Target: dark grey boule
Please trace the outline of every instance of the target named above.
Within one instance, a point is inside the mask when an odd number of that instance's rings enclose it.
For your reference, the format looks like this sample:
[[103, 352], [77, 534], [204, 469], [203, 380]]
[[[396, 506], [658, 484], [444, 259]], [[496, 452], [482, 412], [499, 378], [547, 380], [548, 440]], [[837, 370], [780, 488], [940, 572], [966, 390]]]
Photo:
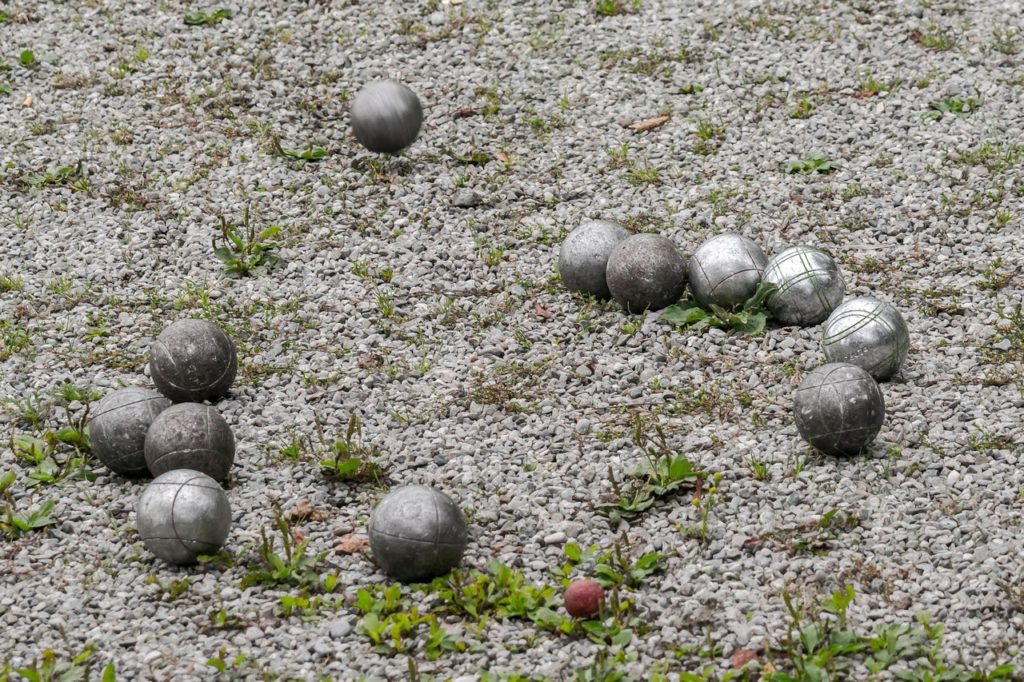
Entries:
[[383, 498], [371, 515], [369, 526], [369, 540], [374, 559], [385, 573], [394, 579], [405, 582], [426, 581], [447, 573], [459, 563], [468, 543], [467, 525], [461, 510], [447, 495], [431, 487], [420, 485], [411, 485], [395, 489]]
[[181, 403], [165, 409], [154, 421], [145, 437], [145, 459], [150, 472], [155, 476], [177, 469], [190, 469], [199, 471], [217, 480], [225, 480], [233, 462], [235, 453], [235, 441], [231, 428], [214, 407], [196, 403]]
[[163, 474], [150, 482], [141, 495], [136, 507], [136, 526], [146, 548], [160, 559], [179, 565], [195, 563], [199, 555], [216, 553], [224, 543], [230, 533], [231, 513], [228, 498], [219, 484], [201, 472], [185, 469], [177, 469]]
[[607, 299], [611, 297], [606, 278], [606, 271], [608, 258], [613, 248], [630, 234], [624, 227], [614, 222], [602, 220], [587, 220], [582, 223], [567, 236], [561, 245], [558, 265], [562, 283], [568, 290], [589, 294], [602, 299]]
[[370, 151], [381, 153], [396, 153], [414, 142], [421, 128], [423, 117], [422, 105], [418, 96], [404, 84], [391, 80], [371, 82], [363, 87], [354, 99], [350, 111], [350, 121], [354, 135], [361, 144]]
[[612, 297], [628, 311], [634, 313], [663, 308], [676, 302], [685, 291], [687, 280], [687, 262], [672, 240], [662, 235], [642, 233], [630, 236], [616, 245], [609, 256], [606, 273], [607, 282]]
[[873, 442], [884, 421], [885, 413], [884, 397], [876, 381], [866, 370], [848, 363], [829, 363], [819, 367], [806, 376], [794, 395], [794, 416], [799, 433], [813, 447], [827, 455], [846, 456], [858, 454]]
[[234, 344], [228, 335], [217, 325], [205, 320], [185, 319], [174, 322], [164, 329], [154, 342], [151, 351], [150, 367], [152, 379], [160, 392], [175, 402], [201, 402], [205, 400], [213, 401], [227, 394], [237, 373], [237, 354]]
[[99, 402], [89, 422], [89, 438], [91, 450], [103, 464], [116, 473], [125, 476], [139, 476], [148, 474], [144, 451], [146, 433], [152, 423], [162, 411], [171, 406], [171, 401], [155, 390], [133, 387], [129, 387], [109, 393]]

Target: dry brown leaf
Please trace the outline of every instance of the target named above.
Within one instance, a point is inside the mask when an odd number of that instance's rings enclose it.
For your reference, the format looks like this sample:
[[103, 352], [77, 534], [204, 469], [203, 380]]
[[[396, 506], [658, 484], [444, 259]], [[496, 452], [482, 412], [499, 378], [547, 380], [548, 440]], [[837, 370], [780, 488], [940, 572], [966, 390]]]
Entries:
[[756, 651], [748, 649], [736, 649], [731, 658], [731, 663], [734, 668], [741, 668], [749, 663], [757, 660], [757, 655]]
[[635, 132], [646, 132], [657, 128], [663, 125], [672, 118], [668, 115], [663, 115], [632, 123], [628, 127]]
[[316, 521], [322, 521], [329, 518], [329, 514], [325, 510], [313, 508], [309, 499], [301, 499], [287, 512], [287, 519], [291, 522], [299, 522], [307, 520]]
[[456, 109], [452, 114], [455, 119], [462, 118], [473, 116], [477, 113], [473, 108], [466, 106]]
[[545, 309], [541, 306], [539, 304], [535, 304], [534, 309], [534, 314], [544, 319], [548, 319], [554, 315], [554, 313]]
[[335, 552], [343, 554], [351, 554], [363, 552], [367, 550], [369, 546], [368, 537], [354, 533], [350, 533], [341, 537], [338, 543], [335, 547]]
[[21, 107], [26, 108], [33, 106], [33, 95], [29, 94], [22, 103]]

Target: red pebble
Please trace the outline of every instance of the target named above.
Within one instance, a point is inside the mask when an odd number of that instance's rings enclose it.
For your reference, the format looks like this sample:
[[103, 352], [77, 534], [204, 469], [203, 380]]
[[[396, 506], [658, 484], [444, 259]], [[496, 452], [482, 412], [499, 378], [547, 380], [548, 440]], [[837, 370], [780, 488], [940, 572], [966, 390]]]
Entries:
[[583, 579], [572, 582], [564, 592], [564, 605], [570, 616], [577, 618], [592, 618], [600, 613], [604, 598], [604, 591], [598, 582], [590, 579]]

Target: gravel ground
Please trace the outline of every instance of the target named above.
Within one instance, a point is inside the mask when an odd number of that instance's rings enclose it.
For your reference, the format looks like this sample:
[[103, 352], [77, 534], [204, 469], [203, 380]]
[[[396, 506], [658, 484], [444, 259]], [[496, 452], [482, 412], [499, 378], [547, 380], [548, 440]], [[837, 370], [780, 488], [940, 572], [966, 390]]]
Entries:
[[[55, 429], [70, 418], [56, 405], [34, 427], [25, 405], [46, 405], [67, 381], [104, 393], [121, 385], [146, 385], [148, 344], [174, 318], [209, 317], [230, 330], [241, 350], [240, 380], [219, 406], [240, 444], [228, 492], [234, 515], [228, 559], [182, 570], [147, 554], [135, 530], [134, 504], [145, 483], [106, 474], [29, 487], [29, 467], [5, 446], [0, 469], [18, 472], [3, 504], [20, 512], [53, 499], [56, 523], [0, 544], [0, 660], [22, 668], [51, 648], [60, 662], [92, 648], [93, 674], [110, 661], [122, 679], [211, 679], [218, 658], [231, 678], [405, 679], [408, 657], [375, 650], [350, 602], [358, 588], [387, 580], [364, 554], [334, 551], [342, 535], [361, 533], [385, 486], [333, 482], [319, 471], [316, 451], [341, 436], [354, 413], [394, 484], [435, 484], [457, 499], [471, 521], [470, 568], [498, 559], [537, 583], [556, 585], [566, 542], [663, 553], [668, 564], [633, 591], [640, 627], [614, 667], [640, 680], [712, 665], [717, 676], [746, 654], [764, 666], [787, 631], [783, 591], [814, 601], [849, 583], [856, 591], [849, 624], [860, 633], [929, 613], [946, 627], [940, 649], [948, 662], [983, 668], [1024, 661], [1024, 574], [1020, 565], [1024, 386], [1024, 229], [1024, 7], [1017, 1], [842, 2], [838, 0], [624, 2], [624, 12], [601, 17], [592, 2], [233, 2], [233, 17], [212, 25], [186, 26], [187, 13], [220, 8], [176, 0], [12, 1], [0, 8], [0, 395], [7, 398], [0, 425], [13, 435]], [[851, 295], [872, 293], [899, 306], [910, 326], [913, 347], [901, 376], [883, 385], [889, 416], [870, 454], [843, 461], [816, 456], [800, 441], [791, 416], [792, 389], [820, 362], [819, 329], [770, 327], [763, 336], [675, 329], [655, 313], [640, 317], [572, 295], [557, 284], [557, 248], [567, 231], [592, 216], [671, 236], [686, 253], [720, 230], [738, 229], [771, 253], [796, 242], [817, 245], [838, 257]], [[410, 649], [422, 674], [473, 681], [484, 671], [562, 678], [592, 663], [604, 645], [543, 631], [522, 620], [493, 618], [482, 626], [449, 616], [443, 626], [479, 645], [429, 661], [423, 634]], [[630, 434], [635, 416], [663, 426], [669, 446], [721, 478], [693, 504], [685, 491], [626, 523], [595, 514], [594, 505], [643, 460]], [[281, 613], [290, 586], [241, 586], [277, 505], [287, 512], [304, 499], [319, 513], [295, 525], [339, 585], [307, 619]], [[421, 95], [427, 117], [419, 140], [400, 157], [378, 157], [360, 149], [346, 125], [349, 95], [380, 76], [400, 78]], [[238, 224], [247, 205], [255, 229], [278, 225], [282, 268], [231, 279], [212, 252], [222, 216]], [[839, 164], [833, 172], [787, 172], [789, 163], [814, 154]], [[311, 164], [272, 153], [275, 137], [285, 149], [324, 148], [329, 156]], [[672, 118], [646, 133], [624, 126], [664, 113]], [[281, 449], [307, 437], [313, 443], [291, 459]], [[859, 666], [835, 678], [868, 676]]]

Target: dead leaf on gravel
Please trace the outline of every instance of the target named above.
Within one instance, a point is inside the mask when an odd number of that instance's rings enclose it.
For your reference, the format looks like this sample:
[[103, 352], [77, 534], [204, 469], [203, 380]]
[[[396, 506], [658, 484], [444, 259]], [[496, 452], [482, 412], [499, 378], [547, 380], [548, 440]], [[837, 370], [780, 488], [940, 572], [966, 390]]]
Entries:
[[554, 315], [554, 313], [545, 309], [539, 304], [535, 304], [534, 309], [534, 314], [544, 319], [548, 319]]
[[322, 521], [329, 518], [329, 514], [325, 510], [313, 508], [308, 499], [302, 499], [295, 504], [287, 513], [287, 517], [290, 522], [299, 522], [307, 520], [314, 521]]
[[473, 108], [466, 106], [457, 109], [452, 113], [454, 119], [470, 117], [476, 114], [476, 112]]
[[749, 663], [757, 660], [757, 655], [756, 651], [748, 649], [737, 649], [733, 654], [731, 658], [731, 663], [734, 668], [741, 668]]
[[335, 552], [343, 554], [351, 554], [363, 552], [367, 550], [369, 546], [368, 537], [354, 533], [350, 533], [341, 537], [338, 543], [335, 547]]
[[33, 97], [30, 93], [22, 103], [21, 107], [26, 108], [28, 108], [32, 106], [34, 99], [33, 101]]
[[657, 128], [663, 125], [670, 120], [669, 114], [655, 117], [632, 123], [628, 127], [635, 132], [646, 132]]

